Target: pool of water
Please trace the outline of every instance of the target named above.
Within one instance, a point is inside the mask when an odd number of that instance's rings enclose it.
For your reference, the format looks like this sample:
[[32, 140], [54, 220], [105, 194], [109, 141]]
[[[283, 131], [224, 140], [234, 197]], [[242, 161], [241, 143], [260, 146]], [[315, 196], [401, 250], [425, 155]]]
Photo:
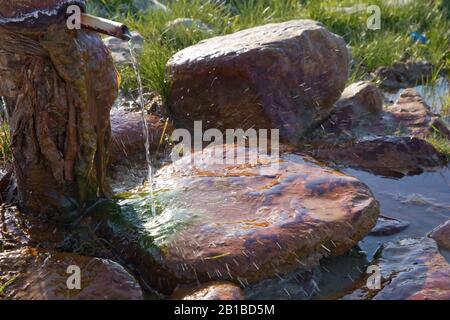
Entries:
[[400, 238], [409, 237], [424, 237], [437, 226], [450, 219], [450, 169], [446, 168], [433, 172], [427, 172], [417, 176], [409, 176], [399, 179], [386, 178], [377, 176], [364, 172], [351, 169], [344, 170], [346, 173], [359, 179], [368, 185], [380, 203], [382, 214], [390, 217], [409, 222], [410, 226], [403, 231], [393, 236], [385, 237], [366, 237], [361, 243], [362, 250], [363, 248], [370, 258], [380, 243]]
[[[410, 226], [401, 232], [391, 236], [367, 236], [359, 243], [360, 251], [351, 253], [341, 257], [325, 260], [322, 265], [322, 277], [318, 286], [320, 291], [315, 294], [314, 298], [318, 299], [332, 297], [348, 288], [364, 273], [374, 254], [384, 242], [413, 237], [426, 237], [430, 231], [442, 223], [450, 219], [450, 168], [445, 168], [434, 172], [428, 172], [415, 176], [409, 176], [399, 179], [395, 179], [377, 176], [366, 172], [347, 168], [344, 172], [357, 178], [368, 185], [380, 203], [381, 213], [386, 216], [409, 222]], [[450, 252], [442, 251], [443, 256], [450, 262]]]

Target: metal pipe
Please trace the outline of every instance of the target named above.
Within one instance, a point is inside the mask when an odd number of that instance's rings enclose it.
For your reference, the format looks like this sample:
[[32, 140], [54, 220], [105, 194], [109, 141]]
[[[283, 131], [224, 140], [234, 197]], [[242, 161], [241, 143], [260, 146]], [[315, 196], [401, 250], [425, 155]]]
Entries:
[[127, 41], [131, 40], [132, 36], [127, 26], [121, 23], [106, 19], [98, 17], [83, 13], [81, 16], [81, 24], [82, 28], [92, 30], [101, 33], [116, 37], [123, 40]]

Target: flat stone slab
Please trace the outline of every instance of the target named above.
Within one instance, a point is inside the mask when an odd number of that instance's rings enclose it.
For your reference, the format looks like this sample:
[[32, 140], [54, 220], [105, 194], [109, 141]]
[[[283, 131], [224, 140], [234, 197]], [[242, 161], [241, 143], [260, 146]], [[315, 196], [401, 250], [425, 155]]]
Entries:
[[450, 131], [439, 115], [433, 113], [422, 97], [414, 89], [406, 89], [400, 96], [394, 105], [382, 108], [382, 92], [372, 84], [361, 82], [349, 86], [344, 92], [330, 118], [305, 141], [303, 150], [315, 158], [340, 166], [348, 166], [387, 176], [399, 176], [422, 173], [424, 171], [441, 167], [446, 165], [448, 161], [445, 155], [436, 149], [427, 139], [438, 131], [443, 138], [450, 139]]
[[[356, 179], [318, 165], [298, 155], [290, 153], [283, 154], [278, 162], [265, 159], [258, 163], [238, 165], [214, 164], [210, 162], [214, 155], [221, 161], [235, 151], [256, 155], [256, 151], [241, 148], [217, 146], [203, 150], [205, 157], [192, 165], [189, 157], [185, 157], [159, 171], [155, 178], [155, 197], [157, 204], [158, 215], [152, 218], [148, 189], [144, 188], [122, 195], [122, 212], [109, 212], [105, 209], [107, 220], [97, 231], [110, 240], [128, 263], [134, 265], [140, 275], [154, 288], [170, 294], [178, 284], [189, 284], [219, 280], [245, 284], [282, 274], [298, 269], [309, 270], [317, 266], [322, 257], [340, 255], [350, 249], [372, 229], [376, 222], [379, 212], [378, 204], [368, 187]], [[271, 173], [261, 173], [261, 169], [267, 169], [276, 162], [280, 169]]]
[[[110, 260], [80, 256], [75, 254], [48, 251], [32, 248], [23, 248], [19, 250], [0, 253], [0, 283], [4, 288], [0, 299], [17, 300], [142, 300], [143, 296], [140, 286], [132, 276], [120, 265]], [[67, 272], [70, 266], [80, 267], [80, 275], [81, 285], [80, 289], [69, 289], [67, 283], [72, 273]]]
[[406, 229], [411, 224], [408, 222], [402, 221], [397, 219], [385, 216], [380, 216], [375, 227], [373, 228], [369, 234], [369, 235], [376, 236], [388, 236], [392, 235], [397, 234]]

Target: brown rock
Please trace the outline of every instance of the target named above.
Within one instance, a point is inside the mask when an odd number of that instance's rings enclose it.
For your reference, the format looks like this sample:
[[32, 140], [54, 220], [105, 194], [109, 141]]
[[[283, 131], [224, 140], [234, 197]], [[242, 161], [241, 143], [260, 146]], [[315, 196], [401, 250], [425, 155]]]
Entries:
[[242, 31], [229, 35], [208, 39], [175, 54], [167, 64], [168, 75], [172, 85], [171, 98], [173, 115], [181, 127], [192, 129], [194, 120], [202, 120], [206, 129], [211, 128], [226, 129], [239, 128], [246, 129], [250, 128], [263, 129], [279, 128], [281, 137], [286, 141], [296, 142], [309, 130], [326, 118], [344, 88], [348, 72], [348, 56], [344, 39], [331, 33], [320, 23], [309, 20], [295, 20], [278, 24], [270, 24]]
[[24, 247], [28, 247], [44, 249], [48, 251], [54, 251], [75, 252], [81, 255], [100, 257], [120, 261], [117, 256], [105, 242], [97, 238], [92, 230], [93, 226], [92, 219], [87, 215], [82, 221], [77, 221], [76, 225], [68, 226], [60, 224], [27, 214], [23, 214], [18, 208], [12, 205], [3, 205], [0, 209], [0, 247], [4, 250], [18, 250]]
[[197, 287], [178, 287], [174, 292], [171, 299], [178, 300], [241, 300], [245, 300], [244, 294], [241, 288], [236, 285], [232, 283], [226, 282], [212, 282], [203, 284]]
[[376, 236], [388, 236], [392, 235], [397, 234], [406, 229], [410, 224], [410, 223], [398, 220], [390, 217], [384, 216], [380, 216], [377, 222], [377, 225], [373, 228], [369, 234], [369, 235]]
[[366, 286], [366, 282], [364, 278], [361, 287], [350, 294], [345, 296], [344, 299], [354, 299], [395, 300], [446, 300], [450, 299], [450, 265], [439, 252], [435, 242], [426, 238], [422, 239], [406, 239], [395, 242], [391, 242], [384, 244], [378, 258], [374, 261], [373, 265], [379, 265], [382, 278], [380, 290], [369, 290]]
[[[96, 258], [85, 257], [74, 254], [46, 251], [30, 248], [25, 248], [21, 250], [0, 253], [0, 280], [3, 285], [7, 284], [3, 292], [3, 298], [9, 300], [125, 300], [143, 300], [142, 290], [134, 278], [122, 267], [113, 261]], [[69, 290], [67, 284], [68, 278], [74, 273], [67, 273], [69, 266], [78, 266], [81, 271], [81, 289]]]
[[323, 124], [323, 128], [331, 132], [350, 131], [359, 126], [365, 127], [375, 120], [379, 118], [383, 108], [384, 95], [373, 83], [361, 81], [353, 84], [347, 87], [338, 101], [329, 119]]
[[361, 81], [346, 87], [341, 97], [336, 104], [336, 109], [348, 108], [348, 107], [352, 108], [353, 114], [358, 116], [370, 114], [379, 114], [383, 109], [383, 105], [384, 97], [382, 92], [373, 84], [369, 82]]
[[382, 175], [389, 176], [400, 176], [414, 174], [419, 174], [429, 169], [444, 166], [446, 163], [446, 157], [440, 153], [428, 142], [418, 138], [387, 136], [385, 137], [367, 137], [357, 141], [339, 145], [332, 148], [317, 149], [313, 151], [314, 156], [320, 159], [326, 159], [340, 165], [348, 166], [366, 170]]
[[[211, 158], [221, 162], [235, 150], [234, 146], [228, 147], [225, 152], [221, 146], [204, 149], [204, 158], [194, 165], [190, 164], [190, 158], [186, 157], [162, 169], [155, 177], [155, 200], [158, 204], [158, 217], [152, 218], [148, 190], [144, 189], [126, 194], [121, 202], [123, 213], [98, 208], [107, 220], [98, 229], [99, 234], [111, 240], [117, 250], [128, 263], [132, 263], [148, 284], [169, 295], [177, 285], [213, 281], [253, 282], [290, 272], [298, 268], [309, 270], [318, 265], [321, 257], [341, 255], [351, 248], [369, 232], [375, 224], [379, 213], [378, 203], [368, 188], [358, 180], [329, 169], [323, 168], [298, 155], [290, 153], [283, 154], [280, 161], [260, 159], [258, 163], [242, 165], [211, 164]], [[270, 173], [260, 173], [278, 162], [280, 170]], [[256, 156], [256, 151], [236, 147], [238, 152], [249, 151], [249, 157]]]
[[380, 81], [380, 85], [388, 89], [396, 89], [412, 87], [424, 82], [433, 75], [433, 67], [428, 61], [421, 61], [417, 62], [413, 61], [402, 62], [402, 61], [393, 62], [393, 65], [389, 67], [381, 67], [376, 70], [374, 74], [376, 78]]
[[11, 206], [3, 205], [0, 209], [0, 237], [4, 242], [4, 249], [12, 250], [19, 249], [25, 246], [40, 247], [55, 249], [57, 245], [63, 241], [66, 230], [62, 227], [48, 221], [43, 221], [37, 217], [28, 214], [24, 214], [18, 210], [16, 206]]
[[434, 239], [442, 249], [450, 250], [450, 220], [439, 226], [431, 232], [430, 237]]
[[[145, 141], [143, 127], [142, 116], [140, 112], [129, 112], [121, 110], [113, 110], [111, 114], [112, 138], [112, 142], [110, 154], [110, 163], [117, 163], [123, 161], [131, 161], [139, 159], [145, 159]], [[172, 125], [168, 122], [166, 127], [166, 122], [158, 116], [151, 114], [147, 114], [146, 117], [149, 129], [150, 148], [153, 153], [160, 151], [164, 151], [166, 146], [166, 141], [165, 136], [170, 134], [173, 129]]]
[[[419, 173], [425, 170], [445, 165], [447, 161], [446, 157], [434, 148], [426, 139], [438, 130], [440, 135], [450, 138], [450, 131], [438, 115], [432, 113], [422, 98], [412, 89], [405, 90], [396, 103], [380, 112], [369, 112], [377, 110], [374, 106], [379, 104], [373, 102], [376, 98], [368, 99], [364, 98], [369, 92], [376, 97], [376, 90], [366, 85], [366, 93], [351, 88], [346, 89], [349, 95], [339, 101], [336, 109], [328, 120], [305, 141], [304, 150], [316, 158], [339, 165], [349, 166], [382, 174], [395, 176]], [[350, 92], [356, 91], [355, 95], [351, 97]], [[355, 89], [363, 85], [355, 84]], [[366, 110], [367, 112], [359, 112], [354, 110]]]
[[450, 139], [450, 131], [445, 123], [441, 119], [439, 115], [433, 113], [422, 97], [413, 89], [407, 89], [402, 92], [399, 98], [393, 106], [387, 107], [386, 112], [387, 121], [392, 122], [391, 127], [395, 126], [404, 134], [408, 134], [416, 137], [425, 138], [437, 131], [442, 135]]

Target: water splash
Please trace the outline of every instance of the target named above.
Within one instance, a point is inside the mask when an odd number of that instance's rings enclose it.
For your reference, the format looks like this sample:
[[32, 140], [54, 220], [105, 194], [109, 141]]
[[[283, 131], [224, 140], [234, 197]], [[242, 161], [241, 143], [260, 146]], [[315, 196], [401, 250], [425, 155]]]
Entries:
[[149, 130], [148, 123], [146, 119], [146, 113], [143, 92], [143, 88], [141, 75], [139, 69], [139, 65], [137, 57], [135, 53], [132, 40], [128, 41], [133, 68], [134, 68], [138, 85], [138, 94], [139, 96], [138, 101], [141, 111], [143, 126], [143, 131], [145, 142], [145, 149], [146, 159], [148, 170], [148, 177], [149, 191], [151, 199], [151, 206], [152, 216], [156, 216], [156, 206], [154, 200], [153, 175], [153, 169], [151, 159], [150, 143]]

